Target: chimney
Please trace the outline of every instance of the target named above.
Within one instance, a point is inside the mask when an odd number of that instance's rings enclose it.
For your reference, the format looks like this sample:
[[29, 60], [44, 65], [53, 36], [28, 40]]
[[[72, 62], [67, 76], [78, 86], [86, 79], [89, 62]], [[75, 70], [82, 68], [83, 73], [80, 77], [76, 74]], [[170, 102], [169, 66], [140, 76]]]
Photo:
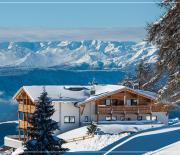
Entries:
[[90, 95], [95, 95], [96, 91], [95, 89], [95, 85], [92, 85], [90, 92]]

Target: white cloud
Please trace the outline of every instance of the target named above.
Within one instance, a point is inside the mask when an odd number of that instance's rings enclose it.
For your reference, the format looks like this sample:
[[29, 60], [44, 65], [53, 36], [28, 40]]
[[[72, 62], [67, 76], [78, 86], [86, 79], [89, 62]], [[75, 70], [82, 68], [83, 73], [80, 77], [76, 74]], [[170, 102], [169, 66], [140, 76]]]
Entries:
[[108, 40], [129, 41], [139, 41], [144, 39], [145, 35], [145, 29], [141, 27], [136, 27], [138, 28], [89, 28], [59, 29], [53, 29], [45, 28], [39, 29], [41, 28], [36, 29], [26, 28], [20, 29], [22, 28], [0, 28], [0, 41], [49, 41], [70, 40]]

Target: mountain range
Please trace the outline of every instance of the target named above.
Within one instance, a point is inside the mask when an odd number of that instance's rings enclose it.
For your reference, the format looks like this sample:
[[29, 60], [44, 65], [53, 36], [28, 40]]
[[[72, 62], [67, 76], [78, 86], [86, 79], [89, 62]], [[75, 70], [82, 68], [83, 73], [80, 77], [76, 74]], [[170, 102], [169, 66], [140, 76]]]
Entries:
[[64, 41], [42, 42], [0, 42], [0, 67], [12, 67], [35, 68], [41, 68], [54, 67], [62, 69], [99, 70], [106, 69], [121, 69], [133, 68], [140, 60], [145, 58], [150, 63], [154, 63], [157, 59], [157, 49], [152, 45], [145, 42], [138, 42], [140, 43], [132, 42], [106, 41], [91, 40], [85, 40], [81, 41]]

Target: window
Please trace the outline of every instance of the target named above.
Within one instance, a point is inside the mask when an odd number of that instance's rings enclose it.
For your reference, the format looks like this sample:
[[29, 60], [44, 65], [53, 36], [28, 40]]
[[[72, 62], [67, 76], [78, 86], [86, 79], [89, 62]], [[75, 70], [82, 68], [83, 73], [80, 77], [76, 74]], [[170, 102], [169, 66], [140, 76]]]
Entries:
[[128, 118], [125, 119], [128, 121], [130, 121], [132, 119], [128, 117]]
[[64, 116], [64, 123], [75, 123], [75, 116]]
[[64, 123], [69, 123], [69, 116], [65, 116], [64, 119]]
[[111, 117], [110, 116], [106, 116], [106, 121], [110, 121], [111, 119]]
[[118, 104], [118, 100], [116, 99], [112, 99], [112, 105], [113, 105], [117, 106]]
[[105, 104], [106, 102], [106, 106], [110, 106], [110, 100], [106, 100]]
[[152, 120], [155, 121], [157, 121], [157, 116], [152, 116]]
[[142, 120], [142, 116], [137, 116], [137, 120]]
[[75, 123], [75, 117], [74, 116], [70, 116], [70, 123]]
[[120, 120], [123, 121], [125, 120], [125, 117], [124, 116], [120, 116]]
[[117, 120], [117, 116], [112, 116], [112, 120], [115, 121]]
[[127, 100], [127, 106], [131, 106], [131, 100]]
[[124, 105], [124, 100], [118, 100], [118, 105]]
[[157, 120], [157, 116], [146, 116], [146, 120], [158, 121]]
[[132, 107], [133, 105], [137, 105], [137, 100], [133, 99], [131, 99], [131, 103]]
[[85, 122], [88, 122], [88, 116], [85, 116]]

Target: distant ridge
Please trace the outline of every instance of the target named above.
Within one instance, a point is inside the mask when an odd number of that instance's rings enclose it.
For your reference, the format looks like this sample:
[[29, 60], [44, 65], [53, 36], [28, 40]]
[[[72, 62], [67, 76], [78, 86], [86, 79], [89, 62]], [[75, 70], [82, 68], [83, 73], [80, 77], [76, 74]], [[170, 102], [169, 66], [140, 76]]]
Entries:
[[139, 42], [139, 43], [128, 41], [130, 42], [110, 41], [88, 40], [84, 40], [82, 41], [63, 41], [41, 42], [0, 42], [0, 67], [14, 67], [37, 68], [43, 68], [52, 67], [64, 69], [94, 70], [103, 69], [125, 69], [123, 70], [131, 69], [142, 59], [146, 58], [149, 63], [154, 63], [157, 59], [157, 49], [153, 46], [144, 42]]

